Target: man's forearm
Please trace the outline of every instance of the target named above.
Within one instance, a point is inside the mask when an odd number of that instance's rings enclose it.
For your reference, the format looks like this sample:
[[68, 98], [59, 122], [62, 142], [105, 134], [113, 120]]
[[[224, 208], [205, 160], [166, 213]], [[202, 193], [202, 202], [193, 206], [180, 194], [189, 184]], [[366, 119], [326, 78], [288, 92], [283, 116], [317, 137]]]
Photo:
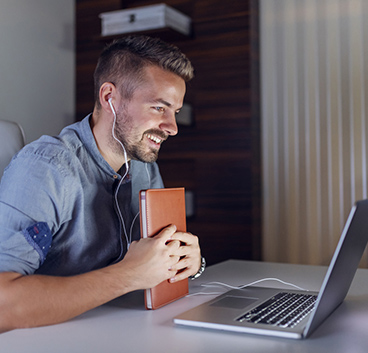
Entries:
[[103, 269], [76, 276], [68, 277], [57, 277], [38, 275], [23, 276], [19, 274], [9, 272], [0, 274], [0, 332], [11, 330], [16, 328], [33, 327], [53, 324], [62, 322], [70, 319], [111, 300], [132, 290], [129, 285], [129, 278], [125, 281], [117, 281], [112, 279], [116, 277], [114, 265]]
[[[172, 238], [176, 230], [176, 226], [169, 226], [160, 232], [157, 236], [133, 242], [123, 260], [108, 267], [80, 275], [68, 277], [57, 277], [41, 275], [35, 275], [23, 276], [17, 273], [11, 272], [0, 273], [0, 332], [6, 331], [17, 328], [43, 326], [63, 322], [105, 303], [117, 297], [137, 289], [151, 288], [165, 280], [172, 278], [176, 273], [182, 250], [178, 247], [167, 245], [168, 240]], [[198, 246], [192, 246], [187, 249], [193, 248], [192, 253], [199, 253]], [[195, 273], [196, 269], [189, 274]]]

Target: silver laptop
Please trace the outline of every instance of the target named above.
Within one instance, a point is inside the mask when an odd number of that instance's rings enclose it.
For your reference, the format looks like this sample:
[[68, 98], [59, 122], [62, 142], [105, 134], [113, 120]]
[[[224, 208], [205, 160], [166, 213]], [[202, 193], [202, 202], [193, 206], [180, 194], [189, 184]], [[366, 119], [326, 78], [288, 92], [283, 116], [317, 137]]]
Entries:
[[368, 239], [368, 199], [356, 203], [351, 210], [319, 293], [299, 290], [282, 290], [273, 288], [253, 287], [232, 290], [208, 302], [198, 306], [174, 318], [175, 324], [188, 326], [230, 331], [298, 339], [306, 338], [342, 303], [348, 291], [367, 243]]

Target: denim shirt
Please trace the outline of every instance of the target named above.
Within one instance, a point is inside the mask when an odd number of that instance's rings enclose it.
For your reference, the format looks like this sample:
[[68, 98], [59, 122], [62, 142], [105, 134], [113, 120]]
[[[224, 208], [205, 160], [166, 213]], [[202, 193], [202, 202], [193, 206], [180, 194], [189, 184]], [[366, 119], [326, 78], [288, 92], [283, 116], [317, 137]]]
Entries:
[[140, 237], [139, 226], [139, 191], [143, 189], [164, 187], [156, 162], [148, 164], [137, 161], [131, 161], [128, 175], [117, 188], [122, 175], [116, 173], [99, 152], [89, 124], [90, 115], [81, 121], [65, 128], [57, 137], [43, 136], [38, 140], [27, 145], [16, 155], [6, 169], [0, 184], [0, 272], [12, 271], [24, 274], [34, 273], [63, 276], [79, 274], [107, 266], [122, 259], [127, 251], [127, 243]]

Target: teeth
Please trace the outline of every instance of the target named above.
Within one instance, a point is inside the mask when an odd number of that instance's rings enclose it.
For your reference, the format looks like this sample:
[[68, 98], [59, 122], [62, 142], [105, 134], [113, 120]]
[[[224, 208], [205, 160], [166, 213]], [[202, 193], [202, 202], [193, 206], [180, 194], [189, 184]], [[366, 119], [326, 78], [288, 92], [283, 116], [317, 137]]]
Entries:
[[147, 134], [147, 137], [156, 143], [159, 144], [163, 141], [162, 140], [155, 136], [153, 136], [149, 134]]

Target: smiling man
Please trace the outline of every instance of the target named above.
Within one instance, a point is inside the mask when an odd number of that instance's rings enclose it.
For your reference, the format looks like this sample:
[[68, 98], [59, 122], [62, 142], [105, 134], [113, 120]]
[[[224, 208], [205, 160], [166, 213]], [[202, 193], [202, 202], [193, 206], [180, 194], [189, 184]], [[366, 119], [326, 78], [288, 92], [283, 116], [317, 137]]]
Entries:
[[[127, 153], [132, 159], [150, 163], [155, 162], [162, 142], [170, 136], [176, 135], [178, 131], [175, 116], [181, 109], [185, 92], [185, 82], [180, 76], [156, 66], [149, 65], [142, 68], [143, 79], [139, 86], [134, 89], [133, 97], [128, 97], [120, 93], [121, 88], [110, 82], [103, 82], [99, 92], [99, 105], [95, 107], [92, 118], [92, 129], [97, 140], [104, 140], [103, 133], [106, 129], [106, 122], [111, 124], [111, 120], [104, 118], [104, 114], [116, 114], [115, 135], [122, 143]], [[116, 157], [122, 154], [123, 148], [114, 138], [113, 134], [108, 134], [107, 151], [111, 150]], [[107, 161], [113, 165], [112, 161], [107, 157]], [[105, 156], [108, 152], [101, 151]], [[117, 166], [122, 165], [120, 160]]]
[[198, 238], [190, 233], [177, 232], [175, 226], [169, 226], [153, 238], [140, 239], [138, 194], [141, 189], [164, 187], [156, 162], [161, 144], [178, 132], [175, 117], [182, 107], [187, 82], [193, 77], [193, 69], [189, 60], [177, 48], [157, 39], [141, 36], [132, 36], [118, 40], [107, 47], [100, 56], [95, 72], [95, 106], [93, 112], [80, 122], [67, 127], [56, 137], [44, 136], [27, 146], [15, 156], [4, 174], [0, 187], [0, 332], [16, 328], [46, 325], [64, 321], [131, 291], [153, 287], [164, 280], [177, 281], [197, 274], [202, 265]]

